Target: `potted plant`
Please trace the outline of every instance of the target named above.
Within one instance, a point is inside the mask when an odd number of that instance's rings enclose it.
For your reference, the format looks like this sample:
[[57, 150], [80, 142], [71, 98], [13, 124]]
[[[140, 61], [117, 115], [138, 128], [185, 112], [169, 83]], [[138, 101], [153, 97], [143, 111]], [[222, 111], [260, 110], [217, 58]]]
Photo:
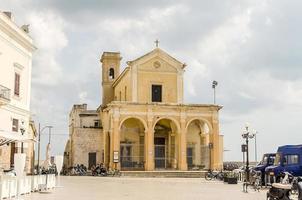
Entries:
[[228, 173], [230, 172], [223, 172], [223, 182], [227, 183], [228, 181]]
[[238, 175], [237, 174], [233, 172], [229, 172], [227, 176], [228, 184], [237, 184], [238, 179]]

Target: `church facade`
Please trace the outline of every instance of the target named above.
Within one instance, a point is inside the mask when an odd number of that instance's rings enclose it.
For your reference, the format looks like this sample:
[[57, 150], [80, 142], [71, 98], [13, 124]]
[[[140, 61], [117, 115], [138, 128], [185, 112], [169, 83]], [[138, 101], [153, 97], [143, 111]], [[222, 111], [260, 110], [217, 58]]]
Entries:
[[117, 52], [104, 52], [100, 60], [102, 67], [102, 103], [94, 114], [94, 119], [86, 120], [85, 113], [89, 113], [86, 105], [74, 105], [70, 115], [70, 136], [65, 152], [65, 167], [83, 164], [89, 167], [98, 163], [104, 163], [106, 167], [124, 170], [144, 170], [149, 171], [165, 169], [174, 170], [221, 169], [223, 160], [223, 138], [219, 133], [219, 111], [222, 107], [217, 105], [209, 104], [184, 104], [183, 99], [183, 79], [185, 64], [177, 60], [158, 47], [150, 52], [134, 60], [127, 62], [127, 67], [120, 73], [121, 54]]

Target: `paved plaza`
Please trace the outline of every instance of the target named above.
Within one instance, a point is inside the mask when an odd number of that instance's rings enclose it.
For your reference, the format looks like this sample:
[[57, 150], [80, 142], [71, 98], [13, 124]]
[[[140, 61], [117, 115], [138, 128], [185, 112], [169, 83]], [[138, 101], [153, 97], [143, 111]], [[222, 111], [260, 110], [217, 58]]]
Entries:
[[118, 178], [114, 177], [62, 177], [61, 182], [62, 188], [56, 188], [48, 193], [34, 193], [23, 197], [27, 200], [72, 200], [98, 200], [102, 199], [109, 200], [116, 200], [120, 199], [131, 200], [179, 200], [198, 200], [202, 199], [211, 200], [237, 200], [241, 199], [248, 200], [264, 200], [266, 196], [266, 191], [256, 192], [250, 190], [249, 194], [241, 192], [242, 184], [234, 185], [223, 184], [222, 182], [211, 181], [207, 181], [203, 179], [189, 178], [132, 178], [122, 177]]

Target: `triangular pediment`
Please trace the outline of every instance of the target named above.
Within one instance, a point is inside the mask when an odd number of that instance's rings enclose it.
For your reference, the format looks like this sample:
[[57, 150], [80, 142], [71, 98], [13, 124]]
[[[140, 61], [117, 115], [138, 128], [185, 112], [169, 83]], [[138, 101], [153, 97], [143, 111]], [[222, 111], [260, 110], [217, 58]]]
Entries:
[[134, 60], [126, 62], [128, 63], [128, 65], [134, 66], [132, 65], [137, 65], [144, 69], [149, 70], [160, 68], [166, 71], [181, 71], [185, 68], [185, 64], [179, 61], [161, 49], [159, 48], [155, 48], [155, 49], [148, 53]]

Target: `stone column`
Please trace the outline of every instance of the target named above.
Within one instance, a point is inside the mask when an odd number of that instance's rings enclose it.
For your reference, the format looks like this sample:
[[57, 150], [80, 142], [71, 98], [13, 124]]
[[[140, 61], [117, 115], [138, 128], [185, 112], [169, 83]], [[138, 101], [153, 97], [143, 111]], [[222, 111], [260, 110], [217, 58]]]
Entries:
[[112, 128], [109, 132], [109, 168], [113, 168], [114, 167], [113, 164], [113, 133]]
[[[120, 135], [119, 124], [119, 120], [117, 119], [115, 119], [113, 123], [114, 127], [113, 125], [113, 152], [116, 152], [117, 151], [119, 155], [119, 157], [121, 156], [120, 153]], [[115, 167], [120, 170], [120, 162], [116, 163], [114, 163], [114, 167]]]
[[120, 158], [120, 132], [119, 128], [120, 118], [120, 114], [118, 108], [114, 108], [113, 113], [111, 120], [111, 124], [110, 141], [110, 167], [120, 169], [120, 160], [118, 163], [114, 163], [114, 161], [113, 156], [115, 151], [117, 151]]
[[220, 170], [222, 166], [222, 161], [220, 157], [220, 151], [219, 153], [220, 148], [219, 137], [219, 126], [218, 117], [218, 113], [214, 113], [212, 119], [212, 131], [210, 134], [210, 141], [213, 145], [213, 147], [210, 152], [211, 158], [211, 168], [216, 170]]
[[[106, 167], [108, 161], [107, 160], [107, 155], [106, 157], [107, 151], [107, 144], [108, 132], [109, 131], [105, 130], [103, 132], [103, 139], [102, 137], [103, 141], [103, 148], [102, 146], [103, 150], [103, 154], [104, 152], [103, 157], [104, 155], [103, 159], [103, 163]], [[102, 154], [102, 151], [101, 152]]]
[[185, 120], [181, 120], [180, 125], [180, 132], [178, 133], [179, 143], [179, 169], [182, 170], [187, 170], [187, 149], [186, 130], [186, 125]]
[[153, 122], [152, 120], [148, 120], [148, 129], [147, 129], [145, 138], [146, 142], [146, 164], [145, 169], [146, 171], [150, 171], [154, 170], [155, 166], [154, 165], [154, 135]]

